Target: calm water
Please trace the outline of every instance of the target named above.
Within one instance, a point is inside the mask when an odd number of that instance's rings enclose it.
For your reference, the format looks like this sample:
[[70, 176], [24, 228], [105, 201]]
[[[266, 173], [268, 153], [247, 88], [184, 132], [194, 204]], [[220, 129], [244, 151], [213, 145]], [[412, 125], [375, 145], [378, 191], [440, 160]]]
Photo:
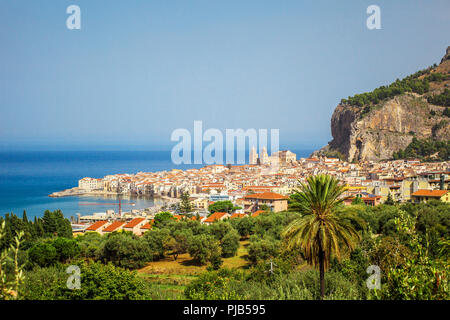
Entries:
[[[42, 216], [45, 210], [52, 210], [61, 209], [66, 217], [74, 216], [78, 213], [85, 214], [91, 214], [95, 212], [103, 212], [109, 209], [119, 210], [117, 206], [111, 204], [117, 201], [112, 198], [86, 197], [75, 197], [53, 198], [47, 196], [53, 192], [77, 186], [79, 179], [87, 176], [97, 178], [101, 178], [109, 174], [147, 172], [170, 170], [174, 168], [184, 169], [202, 166], [186, 165], [175, 166], [171, 161], [170, 151], [103, 151], [99, 152], [87, 151], [80, 152], [70, 151], [18, 152], [0, 152], [0, 216], [11, 211], [20, 216], [25, 209], [29, 218], [36, 216]], [[153, 201], [149, 199], [123, 199], [122, 204], [123, 210], [142, 209], [153, 205]], [[297, 151], [297, 157], [304, 157], [310, 154], [311, 150]], [[83, 205], [87, 203], [105, 203], [105, 205]], [[133, 207], [128, 203], [136, 203]]]

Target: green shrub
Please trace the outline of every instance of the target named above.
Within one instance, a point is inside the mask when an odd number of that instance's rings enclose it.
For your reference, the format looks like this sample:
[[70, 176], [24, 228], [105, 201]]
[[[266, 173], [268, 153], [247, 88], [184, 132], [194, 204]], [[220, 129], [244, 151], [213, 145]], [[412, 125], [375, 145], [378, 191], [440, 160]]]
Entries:
[[[285, 300], [283, 299], [313, 299], [317, 300], [320, 299], [320, 284], [318, 271], [313, 270], [308, 271], [298, 272], [279, 276], [273, 283], [275, 284], [272, 286], [273, 292], [269, 299]], [[329, 300], [353, 300], [361, 298], [358, 290], [358, 286], [348, 280], [341, 274], [337, 272], [330, 271], [330, 272], [325, 273], [325, 294], [324, 299]]]
[[226, 234], [223, 238], [221, 242], [222, 254], [223, 257], [232, 257], [236, 255], [238, 249], [240, 244], [239, 241], [240, 237], [236, 230], [232, 230]]
[[223, 201], [217, 201], [212, 204], [208, 206], [208, 211], [212, 214], [216, 212], [224, 212], [231, 213], [236, 210], [241, 208], [239, 207], [235, 207], [231, 201], [227, 200]]
[[[240, 272], [223, 269], [217, 272], [210, 272], [202, 274], [199, 278], [191, 282], [185, 290], [185, 295], [187, 299], [234, 299], [257, 300], [311, 300], [320, 298], [319, 277], [318, 272], [314, 271], [307, 271], [276, 275], [274, 281], [268, 282], [264, 282], [249, 280], [245, 281], [245, 276]], [[328, 272], [325, 277], [326, 285], [326, 292], [325, 299], [359, 299], [360, 295], [357, 286], [344, 278], [340, 273], [334, 272]]]
[[20, 292], [20, 298], [27, 300], [50, 300], [63, 299], [59, 296], [60, 292], [60, 286], [66, 282], [68, 278], [68, 274], [66, 274], [64, 266], [60, 265], [47, 267], [37, 267], [25, 273], [25, 280]]
[[133, 235], [122, 233], [114, 233], [108, 236], [101, 250], [100, 259], [105, 262], [111, 262], [117, 266], [130, 269], [135, 269], [143, 267], [147, 262], [152, 261], [153, 255], [150, 248], [144, 240]]
[[243, 279], [242, 275], [238, 272], [227, 269], [220, 269], [222, 270], [203, 273], [197, 279], [192, 281], [186, 288], [184, 292], [186, 298], [194, 300], [238, 300], [243, 298], [239, 295], [231, 289], [232, 283], [235, 283]]
[[231, 224], [231, 223], [223, 221], [217, 221], [209, 226], [209, 233], [217, 239], [217, 240], [222, 241], [222, 240], [233, 228]]
[[58, 262], [58, 253], [55, 247], [51, 243], [45, 242], [41, 242], [36, 244], [31, 248], [29, 250], [28, 255], [31, 263], [41, 267], [47, 267], [53, 265]]
[[278, 256], [280, 251], [279, 249], [280, 241], [274, 240], [264, 239], [262, 240], [252, 241], [248, 247], [248, 259], [254, 264], [259, 263], [257, 262], [265, 261], [271, 258]]
[[443, 93], [442, 93], [438, 95], [429, 96], [427, 99], [429, 103], [436, 105], [445, 106], [447, 107], [450, 106], [450, 90], [446, 88]]
[[142, 238], [143, 241], [149, 249], [153, 256], [154, 260], [164, 257], [165, 252], [166, 248], [165, 244], [168, 240], [170, 236], [170, 231], [166, 228], [162, 229], [153, 229], [145, 232]]
[[[413, 138], [412, 142], [403, 150], [398, 151], [393, 153], [393, 159], [418, 158], [426, 161], [430, 160], [435, 161], [447, 161], [450, 156], [450, 141], [438, 141], [427, 139], [429, 140], [420, 140], [416, 138]], [[447, 125], [445, 121], [441, 121], [439, 124], [433, 127], [433, 131], [437, 131], [444, 126]], [[438, 158], [430, 158], [430, 156], [436, 154], [434, 153], [438, 153]]]
[[253, 234], [254, 232], [255, 224], [255, 220], [251, 218], [247, 217], [243, 217], [245, 218], [236, 219], [232, 219], [232, 223], [235, 223], [234, 227], [238, 232], [241, 237], [246, 237]]
[[416, 219], [404, 212], [394, 221], [400, 238], [406, 239], [405, 242], [411, 253], [406, 257], [402, 263], [402, 267], [392, 266], [388, 269], [385, 282], [382, 286], [381, 291], [374, 297], [383, 299], [404, 300], [448, 300], [450, 296], [449, 291], [450, 282], [448, 276], [448, 260], [433, 259], [426, 246], [422, 245], [420, 239], [420, 235], [415, 228]]
[[201, 265], [214, 261], [216, 266], [218, 262], [217, 260], [221, 255], [222, 253], [219, 241], [217, 241], [214, 237], [210, 235], [201, 234], [193, 236], [189, 239], [188, 249], [189, 255], [193, 258], [195, 262]]
[[64, 263], [79, 256], [81, 250], [76, 240], [59, 237], [53, 241], [52, 244], [55, 248], [57, 252], [59, 261]]
[[68, 289], [67, 284], [70, 275], [65, 272], [66, 266], [43, 268], [37, 268], [27, 273], [26, 278], [21, 297], [24, 299], [43, 300], [140, 300], [149, 298], [144, 281], [137, 277], [136, 273], [115, 266], [111, 264], [104, 265], [100, 263], [83, 263], [79, 265], [81, 278], [80, 289]]

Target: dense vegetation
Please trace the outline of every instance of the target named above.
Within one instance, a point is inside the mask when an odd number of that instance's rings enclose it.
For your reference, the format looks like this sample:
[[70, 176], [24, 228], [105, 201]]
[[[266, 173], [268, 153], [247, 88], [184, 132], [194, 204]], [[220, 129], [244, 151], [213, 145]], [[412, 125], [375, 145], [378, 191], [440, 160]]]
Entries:
[[[430, 82], [441, 82], [450, 79], [450, 75], [436, 72], [431, 73], [431, 66], [430, 68], [420, 71], [401, 80], [398, 79], [393, 83], [387, 86], [382, 86], [373, 90], [373, 91], [355, 95], [341, 100], [341, 104], [347, 104], [360, 107], [362, 110], [360, 116], [362, 117], [367, 114], [376, 106], [383, 101], [408, 92], [415, 93], [422, 95], [428, 93], [430, 90]], [[434, 104], [444, 106], [449, 106], [450, 100], [450, 94], [447, 88], [443, 93], [438, 95], [429, 95], [427, 98], [428, 102]]]
[[212, 214], [216, 212], [224, 212], [231, 213], [239, 209], [241, 209], [240, 207], [234, 206], [232, 202], [228, 200], [223, 200], [225, 201], [217, 201], [212, 204], [208, 206], [208, 211]]
[[[428, 102], [432, 104], [442, 106], [446, 106], [446, 107], [450, 106], [450, 90], [446, 88], [442, 93], [438, 95], [434, 95], [427, 98]], [[450, 116], [448, 113], [448, 108], [446, 108], [443, 115]]]
[[67, 287], [68, 276], [65, 265], [57, 265], [52, 267], [44, 268], [39, 267], [25, 273], [25, 281], [20, 292], [20, 298], [30, 300], [144, 300], [150, 297], [146, 283], [137, 276], [136, 272], [131, 272], [121, 268], [116, 267], [110, 263], [105, 265], [97, 262], [78, 262], [81, 276], [79, 289], [73, 290]]
[[[400, 150], [393, 153], [393, 159], [395, 160], [399, 159], [416, 158], [420, 159], [424, 161], [448, 161], [450, 158], [450, 141], [444, 141], [424, 140], [420, 140], [414, 137], [411, 143], [404, 150]], [[438, 155], [434, 157], [430, 157], [435, 154]]]
[[[127, 232], [118, 232], [102, 236], [96, 233], [89, 233], [73, 238], [71, 234], [62, 235], [68, 222], [57, 213], [47, 213], [47, 218], [30, 222], [10, 214], [2, 221], [9, 235], [0, 237], [2, 245], [2, 264], [0, 270], [7, 281], [1, 283], [2, 298], [37, 299], [134, 299], [173, 298], [161, 289], [157, 289], [134, 271], [152, 261], [158, 261], [163, 258], [175, 261], [180, 254], [189, 255], [194, 266], [208, 265], [208, 270], [186, 282], [183, 298], [194, 299], [319, 299], [321, 295], [320, 272], [308, 264], [308, 254], [300, 243], [297, 247], [283, 232], [287, 226], [306, 217], [297, 193], [290, 204], [297, 203], [297, 212], [263, 213], [256, 217], [237, 218], [216, 222], [209, 226], [190, 220], [161, 219], [160, 223], [140, 237]], [[324, 299], [449, 299], [448, 282], [450, 223], [450, 204], [432, 201], [427, 204], [382, 205], [375, 207], [358, 204], [347, 206], [337, 203], [335, 214], [340, 223], [349, 226], [359, 234], [360, 241], [349, 247], [340, 245], [339, 260], [336, 251], [330, 251], [327, 271], [324, 276]], [[245, 240], [248, 264], [245, 268], [235, 269], [222, 268], [223, 260], [234, 256], [242, 240]], [[66, 283], [69, 276], [66, 272], [68, 265], [77, 265], [82, 273], [80, 290], [68, 290]], [[366, 283], [369, 275], [366, 271], [371, 264], [381, 268], [381, 290], [368, 290]], [[16, 251], [15, 234], [24, 234]], [[33, 230], [45, 230], [37, 236]], [[16, 277], [21, 268], [25, 273]], [[346, 238], [336, 238], [339, 243]], [[3, 259], [5, 251], [9, 259]]]
[[[340, 218], [349, 221], [361, 235], [362, 240], [354, 250], [343, 250], [341, 262], [332, 254], [329, 271], [325, 273], [324, 299], [450, 299], [448, 283], [448, 249], [450, 233], [450, 205], [438, 201], [426, 204], [382, 205], [375, 207], [356, 205], [341, 207], [337, 213]], [[273, 228], [274, 226], [289, 225], [296, 213], [267, 213], [254, 218], [236, 219], [233, 224], [241, 223], [246, 219], [252, 223], [249, 251], [251, 266], [247, 271], [222, 269], [205, 273], [192, 282], [185, 290], [186, 297], [190, 299], [319, 299], [321, 294], [320, 289], [320, 272], [310, 268], [306, 263], [307, 258], [303, 251], [291, 249], [283, 244], [280, 232], [283, 228]], [[378, 265], [381, 270], [381, 290], [368, 290], [366, 283], [369, 275], [366, 271], [369, 265]], [[274, 266], [272, 271], [270, 261]]]
[[433, 73], [421, 79], [418, 78], [424, 74], [428, 74], [430, 69], [420, 71], [401, 80], [398, 79], [393, 83], [387, 86], [382, 86], [370, 92], [359, 94], [356, 95], [347, 99], [342, 99], [340, 103], [362, 107], [368, 105], [375, 105], [386, 99], [391, 98], [404, 93], [409, 92], [420, 94], [424, 94], [428, 92], [430, 88], [430, 82], [440, 82], [449, 78], [449, 75], [438, 73]]
[[337, 213], [344, 200], [343, 195], [345, 191], [345, 186], [339, 183], [339, 180], [331, 176], [322, 174], [315, 176], [310, 176], [305, 184], [301, 183], [301, 188], [294, 195], [295, 207], [299, 208], [299, 211], [303, 213], [302, 217], [294, 220], [283, 232], [283, 236], [286, 240], [287, 248], [292, 250], [300, 249], [309, 264], [317, 268], [320, 273], [320, 280], [321, 298], [323, 299], [325, 295], [325, 271], [329, 269], [332, 255], [340, 260], [343, 251], [352, 252], [360, 240], [360, 235], [355, 229], [347, 217], [342, 216]]
[[52, 212], [46, 210], [42, 218], [34, 219], [34, 221], [29, 221], [25, 212], [24, 211], [22, 219], [13, 214], [6, 214], [4, 218], [0, 217], [0, 222], [5, 220], [5, 234], [0, 243], [0, 249], [8, 248], [13, 242], [14, 237], [21, 231], [24, 233], [22, 248], [28, 249], [30, 247], [39, 239], [48, 237], [57, 236], [68, 238], [72, 238], [72, 230], [70, 222], [65, 218], [60, 210]]
[[[18, 291], [21, 298], [46, 299], [111, 299], [148, 298], [141, 289], [147, 285], [131, 271], [143, 267], [150, 261], [156, 261], [164, 257], [172, 257], [175, 261], [179, 254], [189, 253], [194, 263], [200, 266], [209, 264], [212, 269], [219, 269], [222, 263], [222, 258], [235, 256], [239, 245], [240, 235], [230, 222], [217, 222], [210, 226], [200, 224], [200, 222], [187, 219], [177, 222], [170, 213], [163, 212], [156, 215], [153, 228], [142, 236], [138, 237], [130, 232], [114, 232], [103, 236], [92, 231], [73, 238], [69, 221], [65, 219], [60, 211], [44, 213], [44, 218], [29, 222], [25, 212], [22, 219], [13, 214], [6, 215], [5, 219], [0, 218], [0, 223], [5, 224], [0, 240], [1, 248], [3, 253], [1, 270], [5, 275], [4, 288], [13, 288], [16, 295], [18, 285], [15, 286], [16, 266], [25, 271], [25, 280]], [[83, 275], [92, 274], [89, 284], [92, 288], [85, 292], [74, 293], [67, 289], [65, 281], [68, 276], [65, 271], [69, 265], [79, 265]], [[107, 296], [102, 285], [92, 290], [97, 285], [93, 275], [97, 272], [111, 278], [109, 282], [104, 284], [108, 289], [120, 285], [127, 290]], [[15, 234], [23, 234], [18, 250], [9, 250], [16, 243]]]

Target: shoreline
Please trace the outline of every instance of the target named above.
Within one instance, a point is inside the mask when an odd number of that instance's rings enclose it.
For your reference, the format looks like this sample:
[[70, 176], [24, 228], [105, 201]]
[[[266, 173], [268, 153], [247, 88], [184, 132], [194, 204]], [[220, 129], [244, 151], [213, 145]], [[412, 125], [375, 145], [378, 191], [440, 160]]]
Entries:
[[48, 195], [48, 197], [55, 198], [65, 197], [72, 196], [82, 196], [80, 195], [94, 196], [117, 195], [119, 194], [114, 192], [96, 191], [90, 191], [82, 190], [77, 187], [73, 187], [75, 188], [66, 189], [62, 191], [60, 191], [54, 192]]
[[153, 205], [140, 210], [148, 211], [152, 213], [156, 213], [166, 206], [176, 205], [180, 200], [179, 198], [174, 198], [164, 195], [136, 195], [128, 193], [120, 193], [100, 190], [94, 191], [88, 191], [77, 188], [79, 187], [75, 187], [55, 192], [47, 196], [51, 198], [76, 197], [82, 196], [91, 197], [97, 197], [108, 198], [122, 196], [127, 199], [140, 198], [138, 197], [144, 198], [147, 200], [153, 200]]
[[178, 202], [179, 200], [178, 198], [168, 197], [170, 196], [156, 194], [152, 195], [136, 195], [128, 193], [120, 193], [109, 191], [97, 190], [99, 191], [88, 191], [81, 189], [77, 187], [66, 189], [61, 191], [57, 191], [52, 193], [47, 196], [53, 198], [58, 198], [74, 196], [99, 196], [104, 197], [111, 196], [115, 196], [138, 197], [142, 197], [150, 199], [160, 199], [169, 202]]

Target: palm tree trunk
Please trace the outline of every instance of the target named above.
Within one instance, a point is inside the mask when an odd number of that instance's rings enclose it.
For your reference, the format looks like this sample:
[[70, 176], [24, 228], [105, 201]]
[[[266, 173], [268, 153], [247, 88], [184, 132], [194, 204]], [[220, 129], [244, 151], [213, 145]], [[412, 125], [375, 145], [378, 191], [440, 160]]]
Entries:
[[320, 246], [319, 251], [319, 259], [320, 277], [320, 296], [321, 300], [323, 300], [325, 293], [325, 284], [324, 275], [325, 271], [324, 264], [324, 252]]

